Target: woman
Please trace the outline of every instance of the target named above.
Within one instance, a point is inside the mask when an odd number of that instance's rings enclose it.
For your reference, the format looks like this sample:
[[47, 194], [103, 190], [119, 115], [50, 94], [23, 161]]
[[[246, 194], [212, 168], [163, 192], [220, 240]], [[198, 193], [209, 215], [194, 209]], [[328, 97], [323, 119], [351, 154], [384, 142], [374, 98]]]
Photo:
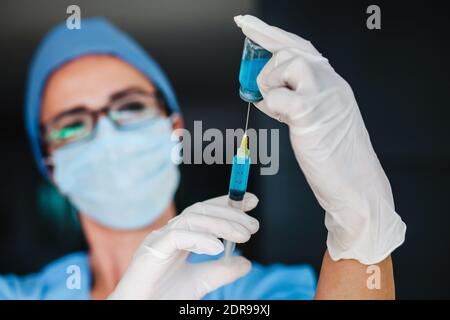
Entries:
[[[13, 275], [0, 277], [0, 297], [32, 299], [179, 299], [298, 299], [323, 298], [394, 298], [394, 285], [390, 253], [404, 241], [405, 226], [394, 210], [390, 187], [371, 145], [351, 90], [310, 43], [294, 35], [270, 26], [251, 16], [234, 18], [247, 36], [275, 54], [258, 77], [258, 84], [265, 99], [257, 106], [263, 111], [289, 125], [292, 145], [300, 165], [319, 202], [326, 211], [326, 224], [329, 235], [317, 291], [313, 270], [307, 266], [288, 267], [279, 265], [264, 267], [239, 256], [228, 259], [217, 258], [224, 249], [220, 238], [242, 243], [259, 229], [258, 221], [241, 211], [227, 207], [225, 196], [194, 204], [177, 216], [173, 198], [178, 185], [178, 169], [170, 159], [172, 130], [183, 127], [180, 111], [174, 92], [161, 69], [136, 43], [103, 19], [84, 19], [81, 30], [67, 30], [64, 25], [57, 27], [46, 36], [34, 58], [29, 77], [26, 105], [27, 127], [34, 155], [40, 169], [77, 208], [83, 230], [89, 245], [89, 252], [69, 255], [50, 264], [37, 274], [21, 278]], [[367, 267], [377, 263], [381, 288], [372, 291], [367, 285]], [[74, 289], [67, 284], [67, 270], [72, 266], [79, 267], [81, 284]], [[244, 211], [253, 209], [259, 200], [254, 195], [246, 193]]]

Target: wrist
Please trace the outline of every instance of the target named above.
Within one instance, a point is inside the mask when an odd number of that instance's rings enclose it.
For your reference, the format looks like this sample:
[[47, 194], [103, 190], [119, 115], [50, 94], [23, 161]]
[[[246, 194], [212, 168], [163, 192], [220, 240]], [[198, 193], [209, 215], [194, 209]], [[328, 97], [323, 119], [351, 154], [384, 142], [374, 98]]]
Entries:
[[[331, 258], [335, 261], [343, 259], [354, 259], [363, 264], [369, 265], [378, 263], [387, 257], [405, 241], [406, 226], [398, 214], [386, 203], [380, 199], [379, 207], [372, 210], [372, 212], [366, 212], [362, 214], [359, 223], [355, 223], [350, 217], [358, 213], [346, 212], [340, 212], [338, 216], [332, 213], [326, 212], [325, 224], [328, 230], [327, 245]], [[344, 215], [348, 215], [344, 217], [353, 222], [349, 224], [345, 224], [345, 219], [340, 219]]]

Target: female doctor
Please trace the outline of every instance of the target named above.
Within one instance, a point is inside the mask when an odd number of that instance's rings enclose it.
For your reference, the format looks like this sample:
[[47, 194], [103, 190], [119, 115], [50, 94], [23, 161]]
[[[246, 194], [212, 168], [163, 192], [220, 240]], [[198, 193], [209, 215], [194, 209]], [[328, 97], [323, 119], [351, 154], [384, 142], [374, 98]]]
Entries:
[[[67, 30], [64, 25], [57, 26], [45, 37], [34, 56], [29, 75], [26, 96], [26, 126], [39, 169], [77, 209], [83, 230], [89, 246], [88, 252], [73, 253], [49, 264], [39, 273], [21, 277], [13, 275], [0, 276], [0, 297], [8, 299], [297, 299], [394, 298], [394, 281], [390, 253], [404, 241], [406, 227], [395, 211], [390, 185], [374, 151], [350, 86], [333, 69], [325, 58], [306, 40], [265, 23], [252, 16], [237, 16], [235, 21], [245, 35], [274, 54], [257, 79], [264, 100], [256, 106], [266, 114], [289, 125], [291, 143], [299, 164], [318, 201], [325, 211], [325, 224], [328, 231], [327, 247], [317, 285], [313, 270], [307, 266], [262, 266], [237, 255], [228, 261], [218, 257], [224, 249], [220, 238], [240, 243], [247, 241], [259, 228], [258, 221], [245, 213], [257, 206], [258, 198], [246, 193], [244, 211], [228, 208], [226, 195], [195, 204], [177, 215], [173, 200], [179, 179], [178, 169], [171, 160], [172, 130], [183, 127], [180, 110], [172, 87], [161, 69], [135, 42], [103, 18], [84, 19], [81, 30]], [[80, 272], [80, 285], [75, 289], [68, 285], [66, 270], [76, 265]], [[368, 265], [377, 265], [379, 284], [375, 289], [368, 285]]]

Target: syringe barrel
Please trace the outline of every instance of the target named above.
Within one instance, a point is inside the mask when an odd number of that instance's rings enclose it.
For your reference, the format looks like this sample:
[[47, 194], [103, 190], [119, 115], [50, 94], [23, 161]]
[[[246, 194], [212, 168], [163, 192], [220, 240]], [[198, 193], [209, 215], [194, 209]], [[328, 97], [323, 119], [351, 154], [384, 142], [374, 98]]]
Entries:
[[[234, 242], [227, 240], [225, 240], [224, 243], [224, 258], [227, 259], [232, 256], [235, 249], [236, 244]], [[243, 209], [243, 200], [239, 201], [232, 200], [231, 197], [228, 202], [228, 205], [233, 208], [241, 210]]]
[[229, 199], [236, 201], [242, 201], [246, 192], [249, 173], [250, 167], [250, 156], [244, 156], [234, 155], [233, 162], [230, 180], [229, 191]]

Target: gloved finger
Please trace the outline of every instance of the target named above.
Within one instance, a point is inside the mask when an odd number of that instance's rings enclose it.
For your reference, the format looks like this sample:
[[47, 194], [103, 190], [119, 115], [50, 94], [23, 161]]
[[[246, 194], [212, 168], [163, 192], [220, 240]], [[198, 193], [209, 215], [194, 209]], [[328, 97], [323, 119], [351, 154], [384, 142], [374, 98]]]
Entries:
[[295, 120], [312, 111], [312, 104], [307, 108], [304, 103], [301, 95], [292, 90], [284, 87], [273, 89], [268, 91], [264, 100], [258, 103], [263, 105], [276, 119], [289, 125]]
[[238, 209], [233, 208], [227, 205], [222, 205], [210, 204], [202, 202], [204, 203], [198, 203], [186, 209], [188, 213], [189, 212], [210, 216], [227, 220], [235, 222], [243, 226], [248, 229], [251, 233], [255, 233], [259, 229], [259, 224], [258, 220], [251, 216]]
[[173, 228], [181, 229], [210, 234], [216, 237], [239, 243], [247, 242], [250, 238], [252, 233], [256, 232], [256, 228], [252, 225], [250, 230], [245, 226], [233, 221], [217, 217], [191, 212], [181, 215], [169, 222]]
[[[253, 210], [257, 205], [259, 201], [259, 199], [253, 194], [249, 192], [246, 192], [244, 196], [243, 203], [242, 211], [246, 211], [245, 212]], [[204, 201], [203, 203], [212, 204], [223, 206], [229, 206], [228, 203], [229, 203], [229, 199], [228, 195], [223, 195], [225, 196], [221, 196]]]
[[144, 242], [136, 254], [136, 256], [141, 256], [146, 253], [160, 260], [164, 260], [169, 258], [180, 250], [184, 250], [200, 254], [216, 255], [224, 250], [223, 243], [216, 237], [210, 234], [179, 229], [173, 229], [165, 228], [165, 229], [152, 232], [144, 241]]
[[[264, 99], [270, 89], [278, 87], [282, 87], [287, 85], [286, 83], [280, 80], [276, 83], [267, 83], [266, 85], [267, 80], [266, 80], [279, 65], [283, 65], [287, 61], [291, 60], [298, 53], [294, 53], [291, 48], [287, 49], [283, 49], [275, 53], [272, 57], [263, 68], [259, 74], [256, 80], [260, 91]], [[269, 109], [267, 107], [264, 100], [253, 104], [264, 113], [271, 117], [281, 121], [280, 116], [276, 114]]]
[[213, 291], [222, 286], [232, 282], [245, 275], [251, 270], [251, 262], [242, 256], [233, 256], [226, 260], [221, 259], [208, 262], [191, 264], [189, 267], [192, 271], [195, 281], [195, 291], [193, 299], [200, 299], [206, 294]]
[[288, 59], [290, 52], [286, 50], [282, 50], [274, 56], [260, 73], [257, 78], [258, 86], [264, 97], [266, 96], [268, 91], [275, 88], [286, 87], [294, 91], [299, 92], [305, 95], [317, 93], [317, 87], [313, 71], [307, 60], [301, 55], [292, 55]]
[[298, 48], [306, 52], [317, 55], [321, 55], [320, 54], [309, 41], [304, 39], [299, 36], [276, 27], [267, 24], [254, 16], [248, 15], [239, 15], [233, 18], [238, 27], [240, 27], [246, 36], [270, 52], [276, 52], [287, 47]]

